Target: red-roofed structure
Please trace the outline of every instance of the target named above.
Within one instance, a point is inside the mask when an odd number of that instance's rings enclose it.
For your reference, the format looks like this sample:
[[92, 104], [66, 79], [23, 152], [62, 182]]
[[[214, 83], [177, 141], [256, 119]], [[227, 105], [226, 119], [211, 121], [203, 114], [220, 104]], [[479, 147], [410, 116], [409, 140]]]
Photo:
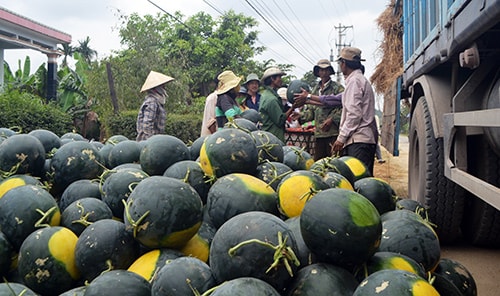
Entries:
[[[55, 99], [57, 92], [57, 58], [62, 54], [57, 47], [58, 44], [67, 44], [71, 43], [71, 35], [44, 25], [40, 23], [17, 14], [0, 6], [0, 65], [4, 64], [4, 49], [32, 49], [46, 54], [48, 58], [47, 69], [48, 78], [46, 99]], [[3, 85], [3, 78], [4, 76], [3, 67], [0, 67], [0, 85]]]

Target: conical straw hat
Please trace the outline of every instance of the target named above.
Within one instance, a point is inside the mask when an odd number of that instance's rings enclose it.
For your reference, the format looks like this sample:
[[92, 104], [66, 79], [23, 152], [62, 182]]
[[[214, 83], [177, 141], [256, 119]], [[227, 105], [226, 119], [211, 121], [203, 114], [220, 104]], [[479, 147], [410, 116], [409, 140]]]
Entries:
[[171, 77], [158, 72], [152, 71], [148, 74], [148, 76], [144, 84], [141, 89], [141, 92], [145, 91], [174, 80], [175, 79]]

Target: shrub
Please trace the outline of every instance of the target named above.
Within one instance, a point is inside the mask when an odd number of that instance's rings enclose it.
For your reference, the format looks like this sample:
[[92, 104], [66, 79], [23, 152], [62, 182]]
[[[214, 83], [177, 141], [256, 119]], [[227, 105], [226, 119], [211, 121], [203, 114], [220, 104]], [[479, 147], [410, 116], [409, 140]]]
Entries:
[[1, 127], [16, 129], [23, 133], [28, 133], [33, 130], [38, 129], [44, 129], [49, 130], [60, 136], [73, 130], [73, 125], [71, 116], [63, 111], [54, 103], [45, 104], [43, 98], [27, 93], [21, 93], [16, 91], [5, 92], [0, 94], [0, 126]]

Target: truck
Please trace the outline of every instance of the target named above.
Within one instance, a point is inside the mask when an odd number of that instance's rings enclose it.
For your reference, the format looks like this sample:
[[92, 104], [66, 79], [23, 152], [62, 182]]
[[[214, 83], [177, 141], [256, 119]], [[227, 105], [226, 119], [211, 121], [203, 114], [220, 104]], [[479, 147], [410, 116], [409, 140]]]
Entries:
[[[435, 224], [437, 233], [441, 242], [448, 243], [465, 240], [479, 246], [500, 247], [500, 4], [500, 0], [396, 0], [394, 9], [401, 9], [401, 22], [403, 29], [403, 62], [402, 75], [398, 78], [396, 100], [410, 102], [408, 137], [409, 142], [408, 177], [408, 198], [418, 201], [426, 207], [430, 221]], [[385, 141], [397, 141], [398, 132], [385, 133], [393, 138]], [[394, 150], [397, 154], [397, 143]], [[393, 109], [390, 114], [396, 114]]]

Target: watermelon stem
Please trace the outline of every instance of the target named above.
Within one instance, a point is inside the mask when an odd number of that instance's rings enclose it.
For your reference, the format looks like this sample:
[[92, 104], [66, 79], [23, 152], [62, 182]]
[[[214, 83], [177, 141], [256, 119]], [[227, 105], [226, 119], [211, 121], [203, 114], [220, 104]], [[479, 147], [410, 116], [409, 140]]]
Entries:
[[89, 215], [92, 213], [90, 212], [85, 213], [85, 210], [83, 206], [80, 201], [77, 201], [76, 205], [81, 211], [80, 219], [74, 220], [73, 219], [72, 223], [78, 223], [83, 225], [86, 227], [92, 224], [92, 222], [89, 222], [88, 219]]
[[0, 178], [1, 176], [4, 180], [5, 179], [17, 173], [18, 170], [22, 163], [26, 160], [27, 157], [28, 156], [22, 153], [15, 156], [19, 159], [21, 160], [13, 166], [11, 167], [9, 171], [1, 171], [0, 169]]
[[151, 210], [146, 211], [137, 221], [134, 221], [130, 214], [130, 206], [132, 205], [133, 201], [131, 200], [127, 203], [126, 201], [122, 199], [122, 203], [124, 204], [124, 210], [125, 216], [127, 220], [133, 227], [133, 233], [134, 239], [137, 235], [137, 233], [142, 221], [149, 215], [150, 211]]
[[286, 244], [289, 236], [286, 236], [283, 240], [283, 236], [281, 232], [278, 232], [278, 245], [274, 245], [268, 242], [265, 242], [258, 239], [252, 239], [245, 241], [241, 242], [228, 250], [229, 256], [233, 257], [238, 249], [246, 245], [254, 243], [273, 249], [275, 251], [273, 257], [274, 260], [270, 267], [266, 270], [266, 274], [267, 273], [274, 268], [277, 268], [278, 264], [282, 261], [290, 276], [293, 277], [293, 273], [292, 269], [290, 265], [290, 261], [296, 266], [300, 266], [300, 262], [296, 256], [292, 248]]
[[277, 171], [278, 171], [275, 165], [273, 164], [268, 160], [266, 160], [271, 166], [273, 170], [272, 171], [273, 175], [273, 179], [272, 180], [268, 182], [267, 186], [269, 187], [275, 182], [280, 182], [284, 177], [293, 172], [294, 171], [291, 171], [285, 172], [279, 175], [278, 176]]
[[[277, 161], [280, 159], [279, 158], [271, 153], [271, 152], [273, 148], [278, 146], [278, 144], [274, 143], [275, 144], [271, 143], [271, 140], [268, 134], [262, 134], [262, 136], [268, 141], [264, 143], [264, 140], [260, 141], [263, 144], [257, 146], [259, 163], [264, 161], [265, 160], [269, 160], [266, 158], [261, 156], [264, 151], [268, 156], [272, 158], [273, 161]], [[250, 132], [251, 133], [249, 133], [256, 143], [257, 143], [257, 141], [255, 135]]]
[[306, 202], [310, 200], [313, 196], [321, 190], [317, 190], [314, 188], [310, 187], [308, 192], [303, 193], [299, 198], [299, 200], [306, 198]]
[[37, 228], [40, 227], [50, 227], [51, 225], [47, 223], [42, 223], [46, 220], [48, 220], [48, 218], [52, 216], [53, 212], [57, 210], [57, 206], [55, 206], [44, 212], [40, 209], [36, 209], [36, 213], [37, 212], [43, 216], [33, 225]]

